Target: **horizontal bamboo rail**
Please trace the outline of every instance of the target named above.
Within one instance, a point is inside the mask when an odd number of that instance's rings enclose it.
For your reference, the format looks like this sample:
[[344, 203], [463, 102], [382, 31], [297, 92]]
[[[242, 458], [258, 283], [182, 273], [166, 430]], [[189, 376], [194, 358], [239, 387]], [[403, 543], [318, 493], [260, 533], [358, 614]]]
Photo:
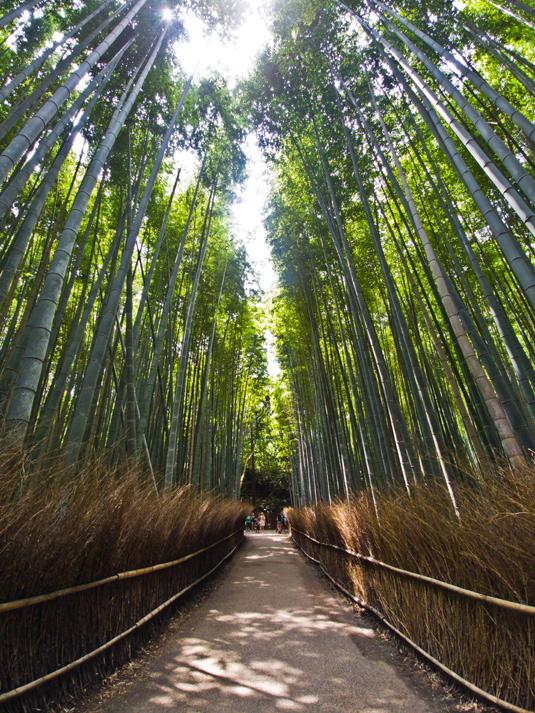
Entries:
[[179, 565], [215, 547], [225, 541], [235, 536], [242, 528], [240, 528], [229, 535], [206, 547], [189, 554], [176, 560], [148, 567], [115, 574], [105, 578], [88, 583], [74, 586], [53, 592], [4, 603], [0, 603], [0, 614], [49, 601], [65, 596], [98, 587], [106, 584], [136, 577]]
[[[241, 539], [231, 551], [226, 555], [209, 571], [171, 597], [137, 622], [131, 627], [99, 647], [70, 663], [54, 671], [24, 685], [7, 692], [0, 694], [0, 703], [6, 702], [22, 695], [74, 669], [105, 651], [118, 642], [131, 634], [153, 618], [171, 604], [216, 571], [226, 560], [230, 558], [242, 541]], [[242, 528], [206, 548], [171, 563], [164, 563], [170, 566], [182, 562], [215, 546], [236, 535]], [[133, 571], [146, 573], [146, 570], [155, 570], [151, 568], [145, 568], [145, 570], [135, 570]], [[164, 569], [163, 565], [156, 565], [160, 569]]]
[[292, 532], [296, 532], [318, 545], [327, 548], [339, 551], [350, 556], [373, 565], [395, 572], [397, 574], [430, 584], [455, 593], [462, 596], [490, 604], [499, 607], [530, 615], [535, 615], [535, 606], [531, 606], [494, 597], [469, 590], [423, 575], [398, 568], [380, 561], [372, 557], [363, 555], [359, 553], [328, 543], [323, 543], [319, 541], [307, 534], [292, 527]]
[[[462, 677], [435, 658], [419, 646], [388, 621], [382, 613], [347, 590], [329, 574], [321, 562], [305, 551], [294, 538], [294, 541], [304, 555], [319, 566], [327, 578], [344, 594], [360, 606], [374, 615], [388, 628], [424, 658], [443, 672], [452, 679], [480, 697], [513, 713], [535, 713], [535, 712], [517, 706], [495, 696], [482, 689]], [[320, 545], [333, 548], [348, 554], [358, 554], [340, 547], [320, 542], [292, 527], [292, 533], [297, 533]]]

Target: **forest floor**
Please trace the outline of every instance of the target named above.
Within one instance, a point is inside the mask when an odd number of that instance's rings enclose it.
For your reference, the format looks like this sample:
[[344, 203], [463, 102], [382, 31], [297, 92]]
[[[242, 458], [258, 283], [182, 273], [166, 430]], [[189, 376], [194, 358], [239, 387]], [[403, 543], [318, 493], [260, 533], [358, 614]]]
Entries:
[[167, 632], [135, 662], [127, 665], [76, 705], [63, 709], [78, 713], [164, 713], [169, 710], [184, 713], [231, 713], [289, 711], [301, 713], [487, 713], [493, 710], [460, 695], [444, 685], [441, 679], [400, 648], [395, 641], [387, 639], [374, 619], [358, 611], [331, 586], [315, 567], [307, 563], [287, 536], [268, 533], [262, 535], [251, 534], [213, 586], [171, 624]]

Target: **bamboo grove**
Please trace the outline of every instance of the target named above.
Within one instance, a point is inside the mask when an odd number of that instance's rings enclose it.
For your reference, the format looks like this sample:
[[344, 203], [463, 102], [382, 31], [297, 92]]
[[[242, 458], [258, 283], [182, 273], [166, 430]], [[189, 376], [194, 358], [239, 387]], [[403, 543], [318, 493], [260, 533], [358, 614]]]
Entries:
[[279, 355], [291, 395], [293, 413], [292, 484], [295, 503], [306, 504], [366, 488], [373, 494], [379, 489], [398, 484], [410, 491], [414, 484], [436, 479], [447, 487], [455, 510], [454, 481], [473, 476], [485, 462], [506, 460], [515, 468], [530, 461], [535, 444], [535, 277], [533, 239], [535, 233], [534, 8], [516, 0], [466, 3], [362, 0], [335, 0], [329, 3], [301, 2], [279, 4], [275, 12], [273, 47], [264, 53], [246, 92], [263, 150], [273, 163], [275, 176], [267, 227], [282, 286], [273, 307]]
[[[0, 407], [4, 436], [11, 448], [31, 454], [26, 468], [46, 468], [59, 453], [74, 473], [84, 463], [104, 457], [108, 465], [136, 464], [159, 491], [181, 483], [237, 497], [243, 460], [244, 436], [254, 390], [266, 378], [263, 342], [244, 249], [230, 233], [228, 211], [234, 186], [244, 176], [243, 129], [234, 101], [221, 76], [199, 81], [183, 76], [177, 43], [186, 37], [180, 14], [193, 11], [226, 33], [240, 15], [236, 4], [166, 4], [153, 0], [90, 0], [81, 3], [34, 0], [25, 3], [3, 2], [0, 24], [0, 176], [1, 276]], [[197, 168], [193, 178], [181, 178], [180, 159]]]
[[[446, 484], [455, 510], [454, 482], [496, 460], [523, 467], [535, 448], [535, 273], [532, 238], [535, 233], [534, 8], [519, 0], [473, 0], [467, 4], [341, 0], [282, 0], [273, 6], [273, 44], [260, 58], [252, 76], [231, 92], [222, 77], [200, 80], [184, 76], [179, 64], [186, 14], [192, 11], [223, 33], [230, 33], [242, 9], [230, 0], [224, 3], [97, 0], [74, 3], [8, 1], [0, 21], [0, 231], [0, 365], [0, 414], [4, 436], [15, 449], [32, 452], [32, 468], [44, 467], [59, 452], [73, 471], [92, 458], [140, 464], [157, 489], [186, 483], [236, 496], [261, 403], [268, 403], [262, 330], [244, 251], [229, 230], [228, 207], [245, 168], [241, 144], [248, 124], [254, 128], [275, 175], [266, 225], [281, 283], [273, 308], [273, 324], [289, 399], [279, 383], [279, 419], [290, 438], [293, 494], [296, 505], [401, 484], [410, 492], [412, 485], [430, 479]], [[194, 178], [181, 178], [181, 156], [198, 166]]]

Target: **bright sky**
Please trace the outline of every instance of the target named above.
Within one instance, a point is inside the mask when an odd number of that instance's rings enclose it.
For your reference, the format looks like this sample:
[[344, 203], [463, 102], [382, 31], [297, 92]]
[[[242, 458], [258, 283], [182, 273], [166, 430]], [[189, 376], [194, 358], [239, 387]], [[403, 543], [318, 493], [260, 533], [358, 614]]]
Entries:
[[[266, 12], [269, 2], [258, 0], [248, 0], [244, 22], [236, 32], [233, 42], [223, 42], [215, 35], [204, 36], [204, 24], [190, 14], [185, 23], [190, 39], [190, 43], [184, 42], [176, 43], [175, 48], [183, 69], [188, 74], [194, 72], [196, 79], [209, 75], [215, 70], [225, 77], [230, 87], [234, 87], [238, 80], [245, 77], [252, 71], [257, 54], [270, 42], [269, 22]], [[264, 207], [269, 191], [269, 174], [267, 166], [257, 146], [254, 136], [249, 136], [244, 148], [248, 161], [248, 178], [242, 188], [239, 199], [232, 207], [232, 212], [235, 234], [244, 244], [248, 253], [249, 261], [257, 274], [259, 285], [264, 292], [268, 293], [276, 287], [276, 275], [272, 265], [263, 222]], [[270, 374], [274, 376], [280, 371], [275, 361], [272, 335], [268, 333], [268, 362]]]
[[254, 66], [255, 57], [271, 39], [267, 11], [269, 0], [263, 3], [258, 0], [244, 0], [246, 5], [243, 24], [235, 31], [233, 41], [224, 42], [215, 34], [204, 35], [204, 24], [191, 13], [185, 18], [185, 26], [190, 38], [189, 44], [185, 42], [176, 43], [177, 54], [185, 71], [190, 74], [197, 67], [195, 74], [197, 78], [210, 74], [210, 70], [216, 70], [225, 77], [232, 88], [238, 79], [246, 77]]
[[266, 292], [271, 291], [276, 285], [277, 278], [272, 265], [270, 251], [266, 241], [266, 233], [262, 220], [264, 216], [264, 210], [269, 191], [269, 171], [253, 136], [249, 135], [244, 148], [248, 161], [248, 177], [243, 187], [238, 201], [233, 204], [232, 211], [236, 234], [244, 243], [249, 255], [249, 260], [258, 274], [260, 288]]

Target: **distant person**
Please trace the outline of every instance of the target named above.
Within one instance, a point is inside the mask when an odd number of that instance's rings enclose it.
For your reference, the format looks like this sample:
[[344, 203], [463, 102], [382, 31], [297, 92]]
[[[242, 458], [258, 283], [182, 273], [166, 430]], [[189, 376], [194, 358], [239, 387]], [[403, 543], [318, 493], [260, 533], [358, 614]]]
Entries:
[[247, 515], [245, 519], [245, 527], [246, 531], [251, 531], [251, 515]]
[[283, 523], [282, 526], [283, 531], [286, 532], [288, 531], [288, 527], [289, 523], [288, 524], [288, 519], [284, 513], [282, 517], [283, 518], [282, 523]]
[[259, 523], [259, 527], [260, 533], [264, 533], [266, 521], [265, 515], [263, 512], [260, 514]]
[[251, 521], [253, 531], [257, 532], [258, 530], [258, 520], [256, 516], [254, 515], [253, 514]]
[[276, 530], [277, 534], [281, 534], [282, 532], [282, 516], [279, 514], [277, 517]]

